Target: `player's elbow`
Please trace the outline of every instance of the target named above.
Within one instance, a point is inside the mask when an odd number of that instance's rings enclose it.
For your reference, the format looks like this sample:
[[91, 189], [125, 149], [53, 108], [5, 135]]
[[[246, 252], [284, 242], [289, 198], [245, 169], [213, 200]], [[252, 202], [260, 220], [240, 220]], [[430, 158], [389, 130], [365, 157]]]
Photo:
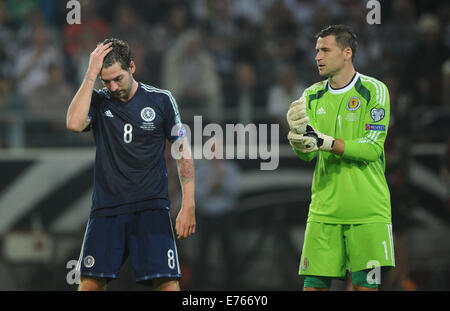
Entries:
[[72, 118], [68, 117], [66, 121], [66, 128], [71, 131], [74, 132], [82, 132], [84, 129], [84, 124], [81, 124], [81, 122], [78, 122]]
[[367, 148], [364, 157], [365, 158], [364, 160], [371, 162], [377, 161], [380, 157], [382, 153], [382, 148], [381, 148], [377, 145], [370, 145], [371, 148]]

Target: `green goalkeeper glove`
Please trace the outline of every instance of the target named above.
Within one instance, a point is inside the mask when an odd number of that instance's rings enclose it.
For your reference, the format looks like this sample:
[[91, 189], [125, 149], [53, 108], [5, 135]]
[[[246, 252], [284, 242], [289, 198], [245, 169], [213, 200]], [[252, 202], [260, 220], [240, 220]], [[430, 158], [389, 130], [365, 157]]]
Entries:
[[288, 139], [292, 147], [300, 152], [305, 153], [313, 152], [318, 150], [325, 151], [332, 151], [335, 139], [334, 138], [321, 133], [316, 130], [311, 126], [307, 125], [305, 134], [301, 134], [295, 133], [292, 129], [288, 135]]
[[306, 131], [306, 127], [309, 121], [309, 118], [306, 113], [306, 98], [302, 96], [302, 97], [295, 101], [291, 103], [291, 105], [287, 113], [287, 121], [289, 125], [290, 129], [299, 134], [304, 134]]

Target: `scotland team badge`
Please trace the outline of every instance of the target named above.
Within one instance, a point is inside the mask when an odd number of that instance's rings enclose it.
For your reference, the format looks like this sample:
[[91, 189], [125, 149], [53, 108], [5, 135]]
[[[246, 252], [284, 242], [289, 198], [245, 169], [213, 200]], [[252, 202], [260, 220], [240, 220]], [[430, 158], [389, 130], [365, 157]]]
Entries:
[[89, 255], [85, 257], [84, 261], [84, 265], [86, 268], [90, 268], [94, 266], [95, 262], [95, 260], [93, 256]]
[[141, 112], [141, 116], [144, 121], [148, 122], [153, 121], [156, 115], [154, 109], [153, 109], [149, 107], [145, 107]]
[[349, 111], [353, 111], [357, 110], [360, 106], [360, 99], [357, 97], [354, 97], [350, 98], [347, 104], [347, 107]]

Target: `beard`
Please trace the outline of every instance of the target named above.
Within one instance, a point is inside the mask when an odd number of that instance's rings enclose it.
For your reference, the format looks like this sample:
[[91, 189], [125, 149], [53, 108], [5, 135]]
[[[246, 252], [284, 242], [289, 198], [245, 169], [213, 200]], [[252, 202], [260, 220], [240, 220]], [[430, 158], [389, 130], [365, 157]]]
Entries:
[[129, 99], [132, 87], [132, 80], [130, 77], [129, 81], [130, 81], [128, 85], [123, 89], [112, 92], [111, 93], [113, 96], [121, 100], [125, 100]]
[[113, 96], [119, 99], [126, 99], [124, 100], [128, 99], [130, 92], [130, 90], [125, 89], [123, 90], [119, 90], [111, 93]]

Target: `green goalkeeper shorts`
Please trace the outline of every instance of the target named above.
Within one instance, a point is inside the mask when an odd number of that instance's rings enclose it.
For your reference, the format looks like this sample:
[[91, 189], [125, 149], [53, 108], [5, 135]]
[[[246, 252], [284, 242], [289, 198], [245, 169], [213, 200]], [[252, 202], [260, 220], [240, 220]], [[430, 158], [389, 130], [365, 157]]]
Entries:
[[394, 267], [395, 265], [392, 225], [384, 223], [358, 224], [331, 224], [312, 222], [308, 222], [306, 227], [303, 248], [299, 270], [299, 275], [309, 275], [342, 278], [346, 278], [346, 271], [354, 272], [377, 267]]

